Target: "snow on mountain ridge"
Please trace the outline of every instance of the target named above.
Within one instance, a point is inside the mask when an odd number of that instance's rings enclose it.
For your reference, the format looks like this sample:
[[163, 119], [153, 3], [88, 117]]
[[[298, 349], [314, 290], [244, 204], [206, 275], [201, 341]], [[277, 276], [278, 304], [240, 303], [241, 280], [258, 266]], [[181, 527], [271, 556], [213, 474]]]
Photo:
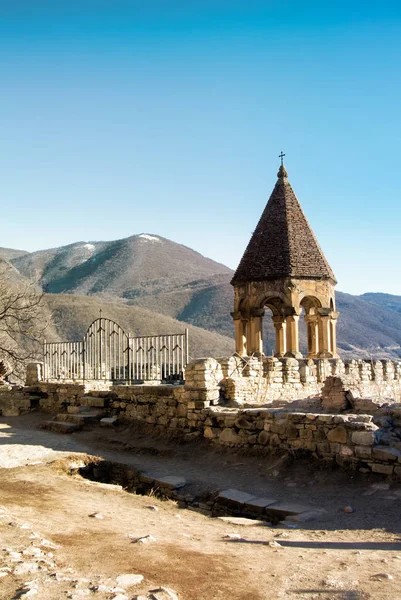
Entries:
[[155, 242], [162, 243], [160, 239], [158, 237], [142, 233], [144, 234], [139, 234], [138, 237], [145, 240]]

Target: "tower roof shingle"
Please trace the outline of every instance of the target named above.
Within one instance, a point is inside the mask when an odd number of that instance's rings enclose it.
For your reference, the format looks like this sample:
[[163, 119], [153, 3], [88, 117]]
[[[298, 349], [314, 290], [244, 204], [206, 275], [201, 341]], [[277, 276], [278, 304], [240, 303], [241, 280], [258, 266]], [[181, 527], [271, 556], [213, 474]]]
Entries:
[[287, 178], [286, 168], [281, 164], [278, 174], [278, 179], [271, 195], [231, 282], [234, 285], [244, 282], [269, 280], [287, 277], [322, 280], [330, 279], [336, 282], [335, 276], [328, 263], [305, 216], [293, 190]]

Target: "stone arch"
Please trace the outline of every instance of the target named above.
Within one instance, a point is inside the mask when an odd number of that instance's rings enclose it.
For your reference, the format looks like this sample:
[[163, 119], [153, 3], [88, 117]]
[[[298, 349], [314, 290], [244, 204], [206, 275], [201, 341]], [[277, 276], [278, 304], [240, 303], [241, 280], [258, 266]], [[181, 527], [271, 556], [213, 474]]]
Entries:
[[300, 304], [304, 309], [307, 315], [310, 311], [315, 310], [322, 307], [324, 302], [315, 295], [311, 295], [306, 293], [303, 295], [301, 295], [300, 300]]
[[[264, 295], [262, 301], [259, 297], [260, 307], [262, 308], [264, 317], [266, 307], [271, 310], [272, 315], [271, 317], [275, 331], [275, 356], [280, 357], [285, 355], [287, 342], [286, 335], [286, 309], [288, 306], [288, 300], [285, 295], [279, 292], [275, 292], [268, 295]], [[262, 331], [262, 338], [263, 336], [263, 329]]]
[[306, 324], [307, 350], [307, 358], [317, 358], [319, 351], [319, 322], [318, 309], [322, 308], [322, 302], [318, 297], [310, 295], [304, 295], [300, 303], [305, 312], [304, 316], [304, 320]]
[[261, 294], [257, 297], [256, 306], [259, 308], [263, 308], [267, 306], [271, 309], [274, 315], [281, 314], [285, 307], [289, 305], [289, 299], [282, 293], [277, 291], [273, 291], [275, 292]]

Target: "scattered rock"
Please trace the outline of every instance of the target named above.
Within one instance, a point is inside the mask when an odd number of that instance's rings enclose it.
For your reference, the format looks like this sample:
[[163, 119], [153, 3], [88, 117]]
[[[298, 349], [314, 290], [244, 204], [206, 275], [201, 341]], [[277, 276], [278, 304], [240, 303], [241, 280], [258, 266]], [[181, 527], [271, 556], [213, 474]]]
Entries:
[[224, 539], [238, 540], [242, 540], [243, 539], [240, 534], [233, 533], [229, 533], [223, 536]]
[[43, 553], [40, 548], [36, 547], [29, 547], [25, 549], [22, 554], [26, 556], [39, 557], [43, 555]]
[[264, 521], [251, 519], [242, 517], [218, 517], [218, 519], [222, 520], [227, 523], [234, 524], [232, 525], [251, 526], [255, 526], [260, 525], [264, 526], [269, 525], [268, 523]]
[[169, 588], [163, 587], [159, 587], [159, 588], [152, 590], [150, 590], [150, 595], [148, 596], [150, 600], [178, 600], [178, 597], [176, 592]]
[[31, 587], [33, 588], [29, 588], [19, 597], [22, 598], [28, 598], [33, 596], [37, 594], [38, 592], [38, 591], [37, 587]]
[[390, 574], [386, 573], [381, 573], [373, 575], [369, 578], [379, 581], [386, 580], [392, 580], [393, 578], [394, 577]]
[[96, 513], [93, 513], [87, 516], [91, 517], [89, 518], [103, 519], [104, 519], [104, 516], [100, 513], [94, 512]]
[[276, 541], [274, 540], [270, 542], [267, 544], [271, 547], [280, 548], [282, 548], [282, 545]]
[[151, 505], [147, 506], [146, 507], [146, 508], [153, 511], [157, 511], [159, 510], [157, 506]]
[[345, 508], [344, 506], [343, 512], [346, 513], [354, 513], [355, 511], [355, 509], [351, 506], [346, 506]]
[[14, 569], [13, 573], [17, 576], [24, 576], [35, 572], [39, 570], [40, 566], [36, 563], [30, 562], [25, 562], [17, 565]]
[[143, 575], [135, 574], [122, 574], [117, 577], [116, 580], [117, 585], [124, 587], [130, 587], [138, 585], [142, 582], [144, 578]]
[[40, 543], [40, 545], [45, 547], [48, 548], [53, 549], [57, 549], [58, 547], [57, 545], [50, 541], [46, 539], [42, 539]]
[[132, 541], [132, 543], [139, 543], [143, 544], [156, 542], [157, 540], [152, 535], [148, 535], [141, 537], [137, 537], [133, 535], [135, 534], [129, 534], [128, 536]]

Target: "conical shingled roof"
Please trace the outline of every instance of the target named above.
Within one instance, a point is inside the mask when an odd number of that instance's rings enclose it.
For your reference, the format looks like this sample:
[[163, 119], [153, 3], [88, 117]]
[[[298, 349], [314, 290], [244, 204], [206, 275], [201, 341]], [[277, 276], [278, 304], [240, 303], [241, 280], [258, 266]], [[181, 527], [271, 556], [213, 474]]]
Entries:
[[249, 243], [231, 282], [234, 285], [245, 282], [277, 279], [285, 277], [322, 280], [331, 279], [336, 283], [335, 277], [318, 243], [287, 178], [287, 173], [285, 168], [282, 164], [278, 173], [278, 179], [269, 200]]

